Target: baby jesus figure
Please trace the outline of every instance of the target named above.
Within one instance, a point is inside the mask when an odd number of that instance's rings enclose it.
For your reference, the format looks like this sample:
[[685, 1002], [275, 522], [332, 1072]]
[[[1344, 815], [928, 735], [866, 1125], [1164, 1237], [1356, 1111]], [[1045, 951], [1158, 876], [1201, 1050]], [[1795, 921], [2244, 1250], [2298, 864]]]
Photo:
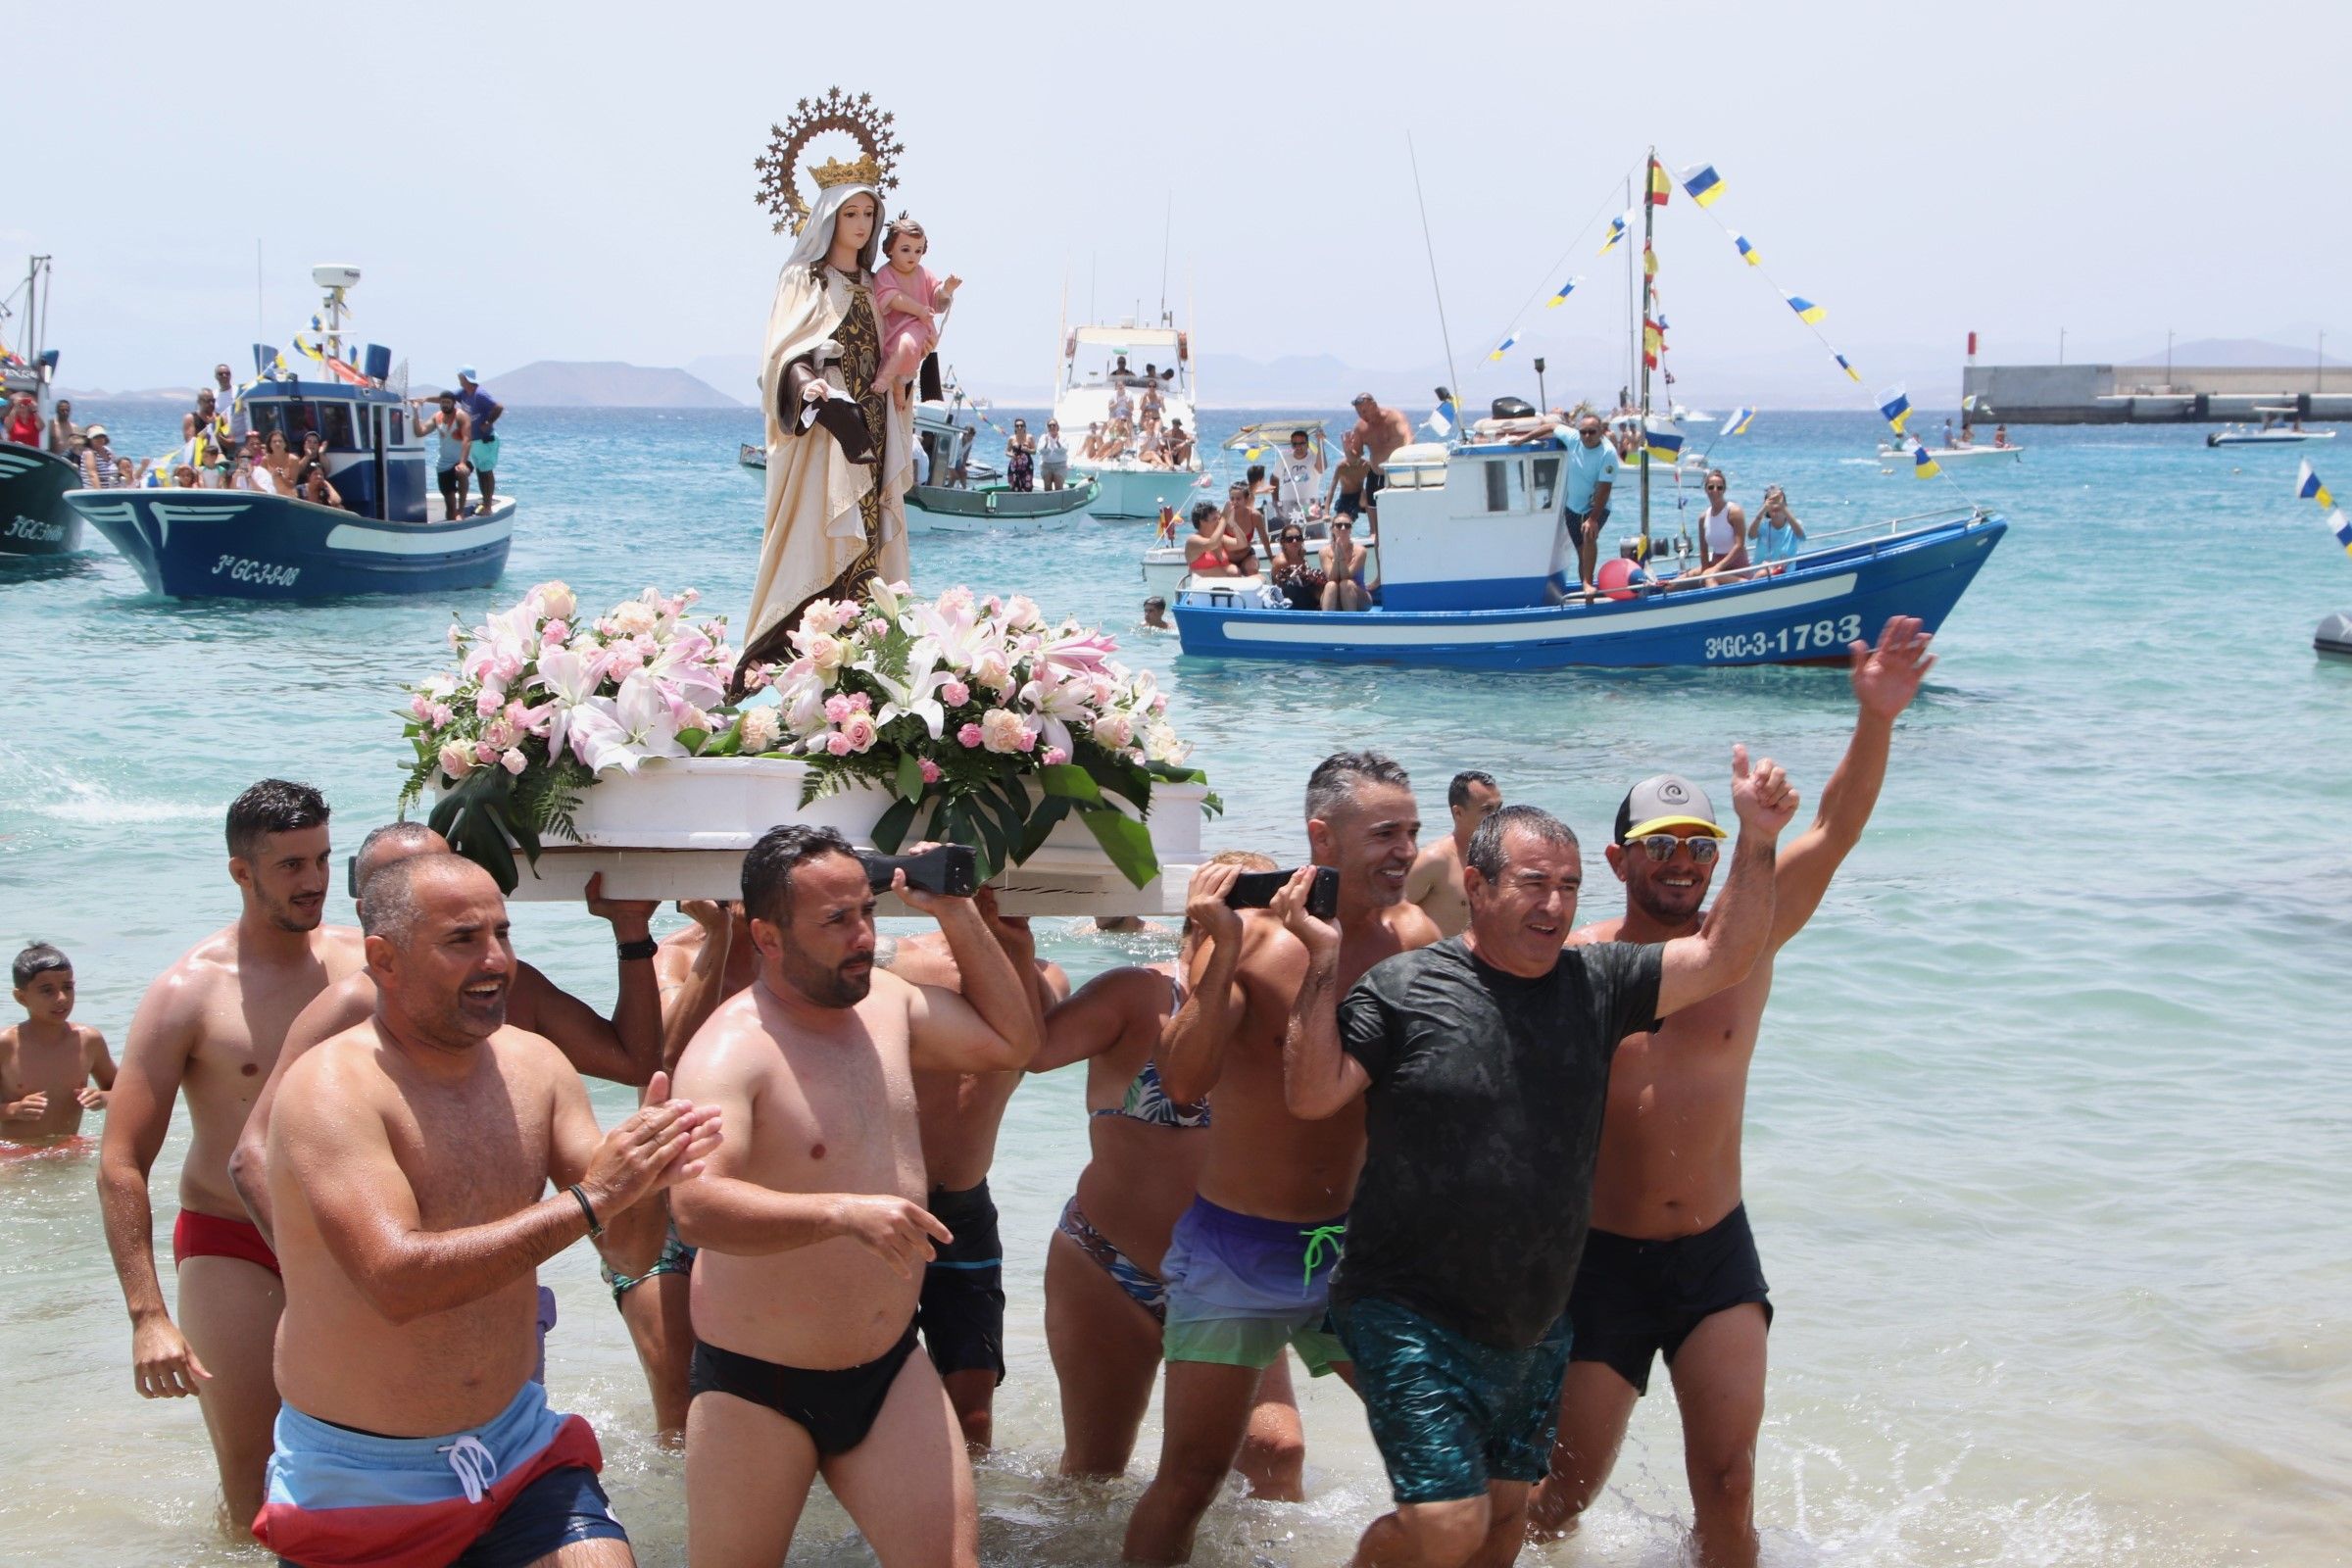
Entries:
[[873, 387], [888, 390], [901, 411], [908, 406], [910, 384], [925, 355], [937, 347], [940, 320], [952, 303], [961, 279], [952, 274], [942, 283], [920, 265], [927, 252], [927, 237], [920, 223], [904, 214], [890, 223], [883, 248], [886, 265], [878, 270], [873, 290], [876, 307], [882, 313], [881, 335], [884, 361]]

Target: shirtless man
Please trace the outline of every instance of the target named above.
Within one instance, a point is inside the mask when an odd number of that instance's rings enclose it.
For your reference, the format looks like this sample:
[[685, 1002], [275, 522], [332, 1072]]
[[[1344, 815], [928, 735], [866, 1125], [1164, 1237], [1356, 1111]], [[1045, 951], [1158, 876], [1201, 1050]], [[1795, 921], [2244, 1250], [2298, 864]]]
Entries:
[[[993, 1397], [1005, 1373], [1003, 1347], [1004, 1308], [998, 1211], [987, 1182], [1005, 1109], [1026, 1071], [972, 1073], [917, 1070], [913, 1075], [921, 1146], [929, 1186], [925, 1207], [956, 1237], [926, 1265], [917, 1316], [918, 1333], [947, 1392], [968, 1446], [985, 1451], [993, 1441]], [[899, 940], [883, 968], [913, 985], [962, 993], [961, 972], [943, 933], [926, 933]], [[1070, 980], [1059, 964], [1038, 959], [1034, 964], [1041, 1032], [1044, 1013], [1070, 995]], [[1026, 928], [1028, 921], [998, 915], [993, 890], [982, 888], [977, 900], [984, 919]]]
[[[581, 1075], [643, 1087], [657, 1070], [662, 1037], [659, 996], [651, 961], [655, 949], [647, 927], [656, 905], [603, 900], [596, 878], [588, 889], [588, 909], [612, 924], [620, 958], [619, 994], [612, 1022], [558, 987], [534, 966], [517, 961], [507, 999], [508, 1023], [550, 1040]], [[229, 1160], [230, 1181], [267, 1241], [272, 1225], [266, 1166], [269, 1122], [279, 1088], [294, 1062], [315, 1046], [361, 1024], [376, 1011], [377, 981], [365, 967], [323, 991], [289, 1025], [277, 1059], [254, 1103]], [[421, 822], [404, 821], [381, 825], [366, 835], [353, 862], [353, 882], [362, 891], [376, 872], [413, 856], [450, 853], [442, 836]]]
[[[1935, 662], [1918, 619], [1891, 617], [1875, 648], [1853, 644], [1851, 681], [1861, 711], [1848, 750], [1825, 788], [1815, 823], [1779, 852], [1770, 941], [1746, 980], [1665, 1018], [1657, 1033], [1629, 1035], [1615, 1055], [1592, 1197], [1592, 1228], [1571, 1299], [1574, 1336], [1551, 1469], [1530, 1506], [1533, 1527], [1553, 1535], [1570, 1526], [1605, 1484], [1656, 1353], [1664, 1353], [1681, 1411], [1698, 1559], [1709, 1567], [1754, 1563], [1753, 1468], [1765, 1392], [1767, 1327], [1773, 1310], [1741, 1199], [1740, 1145], [1747, 1079], [1779, 948], [1803, 927], [1865, 828], [1885, 776], [1892, 725]], [[1697, 931], [1721, 835], [1702, 794], [1670, 776], [1639, 784], [1621, 808], [1607, 860], [1628, 888], [1625, 916], [1582, 928], [1573, 942], [1656, 942]]]
[[[1191, 964], [1189, 996], [1163, 1032], [1157, 1060], [1162, 1091], [1180, 1103], [1214, 1096], [1208, 1149], [1194, 1202], [1176, 1225], [1160, 1270], [1166, 1282], [1164, 1427], [1159, 1468], [1131, 1517], [1123, 1548], [1127, 1561], [1164, 1565], [1188, 1560], [1200, 1520], [1223, 1485], [1241, 1447], [1263, 1370], [1293, 1346], [1314, 1375], [1350, 1369], [1327, 1316], [1328, 1278], [1344, 1244], [1346, 1214], [1364, 1154], [1361, 1104], [1320, 1121], [1295, 1117], [1285, 1101], [1283, 1050], [1290, 1014], [1308, 968], [1305, 947], [1270, 912], [1232, 910], [1224, 902], [1240, 866], [1204, 867], [1188, 894], [1187, 917], [1203, 938]], [[1379, 960], [1440, 940], [1427, 915], [1403, 899], [1420, 824], [1407, 774], [1386, 756], [1367, 752], [1335, 754], [1315, 767], [1304, 806], [1312, 864], [1338, 868], [1341, 941], [1331, 1004]]]
[[286, 1560], [614, 1568], [634, 1561], [596, 1477], [602, 1453], [584, 1419], [553, 1413], [534, 1375], [536, 1267], [585, 1235], [624, 1268], [652, 1257], [662, 1229], [660, 1190], [692, 1175], [720, 1138], [716, 1111], [660, 1098], [601, 1138], [581, 1081], [548, 1041], [505, 1023], [505, 1002], [516, 975], [504, 902], [488, 872], [451, 854], [400, 858], [362, 886], [361, 917], [378, 1000], [374, 1016], [309, 1051], [291, 1067], [270, 1124], [267, 1165], [287, 1291], [274, 1369], [285, 1398], [256, 1537]]
[[758, 982], [722, 1006], [689, 1046], [679, 1067], [680, 1092], [721, 1108], [730, 1134], [706, 1174], [671, 1194], [678, 1234], [701, 1250], [693, 1274], [694, 1371], [686, 1464], [689, 1556], [701, 1568], [781, 1564], [814, 1478], [821, 1473], [885, 1568], [976, 1568], [977, 1515], [970, 1467], [953, 1410], [930, 1359], [912, 1354], [923, 1266], [956, 1236], [929, 1212], [912, 1073], [1020, 1071], [1041, 1044], [1027, 931], [985, 918], [971, 900], [933, 896], [893, 883], [906, 905], [939, 920], [963, 981], [963, 996], [875, 972], [874, 900], [864, 866], [838, 833], [795, 824], [770, 829], [745, 858], [742, 898], [760, 961]]
[[1479, 824], [1502, 807], [1504, 801], [1492, 774], [1468, 769], [1455, 775], [1449, 783], [1446, 800], [1453, 829], [1449, 835], [1420, 852], [1407, 882], [1405, 897], [1423, 909], [1446, 938], [1461, 934], [1468, 926], [1470, 917], [1463, 871], [1469, 841]]
[[[270, 1360], [283, 1296], [276, 1259], [231, 1187], [229, 1154], [293, 1019], [322, 991], [357, 969], [363, 960], [358, 931], [320, 924], [330, 878], [329, 807], [311, 787], [270, 778], [241, 793], [227, 812], [228, 871], [243, 901], [238, 920], [198, 944], [150, 985], [130, 1023], [102, 1140], [98, 1182], [105, 1232], [132, 1322], [135, 1386], [143, 1398], [198, 1396], [218, 1465], [229, 1518], [240, 1530], [259, 1510], [278, 1401]], [[166, 1306], [154, 1260], [149, 1174], [184, 1088], [193, 1137], [180, 1175], [172, 1252], [178, 1283], [179, 1327]]]
[[1369, 459], [1370, 468], [1363, 481], [1362, 496], [1365, 508], [1377, 518], [1377, 494], [1385, 485], [1384, 466], [1399, 449], [1413, 441], [1411, 421], [1400, 411], [1380, 405], [1369, 392], [1358, 395], [1351, 403], [1359, 420], [1350, 432]]

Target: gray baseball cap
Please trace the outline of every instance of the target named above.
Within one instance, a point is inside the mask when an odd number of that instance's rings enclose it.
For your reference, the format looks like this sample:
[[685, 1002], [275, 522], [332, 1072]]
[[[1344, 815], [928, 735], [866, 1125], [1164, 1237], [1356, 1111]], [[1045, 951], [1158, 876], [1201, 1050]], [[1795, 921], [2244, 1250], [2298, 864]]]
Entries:
[[1705, 793], [1681, 776], [1667, 774], [1650, 777], [1636, 785], [1625, 798], [1616, 815], [1614, 836], [1617, 843], [1679, 827], [1694, 827], [1717, 839], [1727, 837]]

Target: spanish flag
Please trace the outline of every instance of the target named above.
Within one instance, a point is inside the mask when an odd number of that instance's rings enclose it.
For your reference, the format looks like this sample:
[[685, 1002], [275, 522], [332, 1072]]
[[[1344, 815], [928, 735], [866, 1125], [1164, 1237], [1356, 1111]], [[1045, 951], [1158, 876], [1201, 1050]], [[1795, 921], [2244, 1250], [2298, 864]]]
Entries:
[[1556, 307], [1567, 299], [1585, 280], [1582, 275], [1569, 278], [1547, 302], [1547, 308]]
[[1488, 355], [1490, 362], [1496, 362], [1502, 360], [1510, 349], [1515, 346], [1517, 339], [1515, 334], [1504, 337]]
[[1803, 320], [1810, 324], [1817, 324], [1826, 317], [1826, 311], [1812, 302], [1800, 296], [1790, 294], [1786, 296], [1788, 302], [1792, 311]]
[[1732, 236], [1737, 249], [1748, 266], [1755, 267], [1760, 266], [1760, 255], [1744, 234], [1736, 233]]
[[1645, 275], [1654, 278], [1658, 270], [1658, 264], [1653, 248], [1645, 243], [1643, 255], [1643, 270]]
[[1661, 322], [1645, 319], [1643, 325], [1643, 360], [1645, 365], [1654, 369], [1658, 365], [1660, 353], [1664, 350], [1663, 330]]
[[2308, 460], [2300, 463], [2297, 486], [2297, 498], [2315, 500], [2321, 507], [2333, 507], [2333, 499], [2331, 493], [2319, 478]]
[[1682, 184], [1693, 201], [1702, 208], [1709, 206], [1722, 195], [1724, 187], [1723, 182], [1711, 165], [1702, 165], [1685, 172], [1681, 177]]
[[1648, 204], [1653, 207], [1662, 207], [1668, 204], [1672, 182], [1665, 169], [1653, 159], [1649, 161], [1648, 193]]
[[1937, 476], [1940, 472], [1940, 467], [1934, 460], [1925, 444], [1921, 442], [1914, 449], [1914, 469], [1915, 477], [1925, 480]]
[[1878, 410], [1898, 435], [1905, 433], [1905, 426], [1912, 411], [1903, 388], [1897, 387], [1882, 393]]
[[2332, 510], [2328, 520], [2331, 534], [2346, 550], [2348, 554], [2352, 554], [2352, 519], [2348, 519], [2341, 510]]

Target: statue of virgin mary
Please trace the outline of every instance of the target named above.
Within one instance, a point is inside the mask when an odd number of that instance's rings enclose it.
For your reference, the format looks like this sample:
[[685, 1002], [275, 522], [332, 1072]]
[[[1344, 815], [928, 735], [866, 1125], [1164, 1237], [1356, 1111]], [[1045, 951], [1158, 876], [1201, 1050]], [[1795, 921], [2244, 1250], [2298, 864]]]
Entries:
[[786, 639], [811, 599], [852, 597], [868, 577], [896, 581], [907, 576], [905, 496], [913, 483], [911, 416], [896, 414], [887, 393], [873, 389], [883, 354], [871, 286], [882, 225], [880, 194], [874, 185], [853, 177], [822, 187], [779, 278], [767, 332], [761, 383], [766, 422], [766, 514], [760, 559], [743, 642], [742, 665], [791, 657]]

